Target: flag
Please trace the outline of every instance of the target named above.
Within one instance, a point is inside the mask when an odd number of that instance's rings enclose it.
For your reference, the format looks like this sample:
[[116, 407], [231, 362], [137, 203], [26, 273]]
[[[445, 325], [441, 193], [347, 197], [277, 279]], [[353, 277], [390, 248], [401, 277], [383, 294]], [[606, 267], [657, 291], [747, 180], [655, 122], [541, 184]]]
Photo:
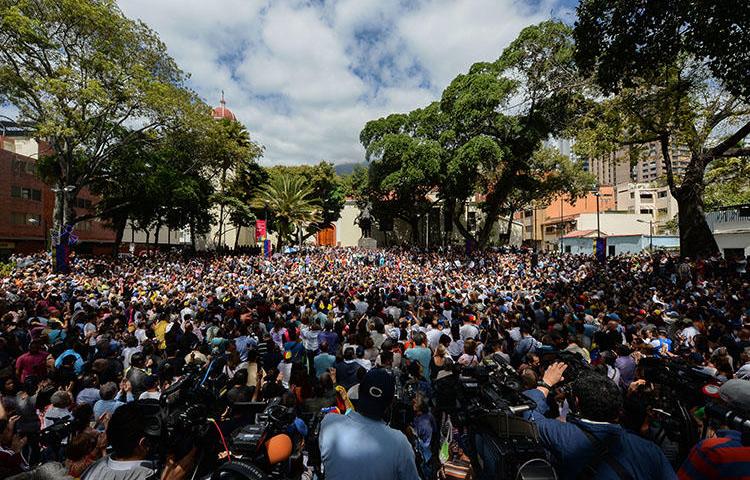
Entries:
[[266, 221], [264, 220], [256, 220], [255, 233], [256, 231], [256, 240], [263, 238], [265, 238], [267, 233], [266, 228]]

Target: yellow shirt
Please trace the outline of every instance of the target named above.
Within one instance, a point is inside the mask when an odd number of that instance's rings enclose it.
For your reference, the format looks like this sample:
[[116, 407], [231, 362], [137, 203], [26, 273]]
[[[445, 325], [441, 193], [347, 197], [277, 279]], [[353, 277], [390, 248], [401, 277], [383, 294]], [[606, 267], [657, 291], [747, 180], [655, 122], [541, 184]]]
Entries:
[[155, 337], [160, 341], [159, 348], [163, 350], [166, 348], [165, 335], [168, 324], [165, 320], [161, 320], [155, 324], [154, 329]]

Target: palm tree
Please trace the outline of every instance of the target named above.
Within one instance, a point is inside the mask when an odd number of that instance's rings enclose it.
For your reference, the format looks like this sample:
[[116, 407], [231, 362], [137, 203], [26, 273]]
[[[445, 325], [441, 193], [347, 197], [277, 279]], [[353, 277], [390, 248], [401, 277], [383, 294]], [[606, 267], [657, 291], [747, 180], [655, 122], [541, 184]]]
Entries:
[[292, 243], [295, 234], [300, 239], [303, 230], [311, 224], [321, 221], [321, 209], [319, 205], [319, 199], [312, 197], [313, 191], [311, 187], [305, 183], [305, 178], [288, 174], [273, 175], [268, 184], [262, 188], [251, 204], [256, 209], [268, 208], [272, 212], [276, 222], [275, 229], [278, 235], [277, 248], [278, 251], [284, 242]]

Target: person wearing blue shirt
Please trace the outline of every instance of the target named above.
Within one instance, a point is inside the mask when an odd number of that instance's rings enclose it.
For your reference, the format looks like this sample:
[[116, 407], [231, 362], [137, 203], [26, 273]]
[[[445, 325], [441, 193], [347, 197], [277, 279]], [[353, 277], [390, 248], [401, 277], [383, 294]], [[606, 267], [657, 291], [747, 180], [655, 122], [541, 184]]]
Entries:
[[328, 369], [333, 367], [335, 362], [336, 358], [335, 356], [328, 353], [328, 345], [325, 343], [320, 344], [320, 348], [321, 352], [313, 358], [314, 368], [317, 379], [324, 373], [328, 372]]
[[83, 371], [84, 361], [80, 354], [77, 353], [74, 349], [74, 342], [66, 342], [67, 349], [58, 356], [55, 361], [55, 368], [59, 369], [61, 366], [65, 357], [71, 356], [75, 357], [75, 361], [73, 365], [75, 373], [78, 375]]
[[419, 362], [422, 367], [424, 378], [430, 378], [430, 362], [432, 358], [432, 352], [427, 346], [427, 336], [423, 333], [419, 332], [414, 335], [413, 340], [417, 346], [416, 346], [405, 351], [404, 355], [408, 360]]
[[561, 381], [567, 365], [563, 363], [553, 363], [545, 372], [542, 380], [536, 389], [527, 390], [524, 394], [536, 403], [535, 409], [526, 415], [537, 425], [541, 442], [551, 454], [560, 479], [575, 479], [585, 475], [602, 480], [648, 479], [661, 480], [676, 479], [676, 474], [662, 451], [653, 443], [627, 431], [616, 422], [623, 405], [622, 393], [617, 385], [605, 376], [593, 371], [581, 373], [572, 386], [573, 399], [569, 398], [578, 416], [569, 416], [566, 423], [545, 417], [548, 407], [546, 398], [555, 385]]
[[419, 480], [413, 449], [404, 434], [388, 426], [384, 420], [386, 411], [393, 401], [395, 392], [395, 378], [383, 368], [375, 368], [366, 373], [359, 386], [359, 397], [357, 411], [346, 415], [329, 414], [324, 417], [321, 423], [319, 441], [321, 456], [327, 480], [350, 480], [355, 478], [359, 480]]

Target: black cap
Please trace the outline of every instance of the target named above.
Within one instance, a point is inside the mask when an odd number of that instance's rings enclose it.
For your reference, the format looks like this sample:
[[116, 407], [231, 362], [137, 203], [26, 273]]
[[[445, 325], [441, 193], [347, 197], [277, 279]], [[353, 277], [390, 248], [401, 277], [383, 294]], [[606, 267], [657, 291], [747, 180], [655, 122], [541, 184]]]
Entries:
[[380, 419], [384, 417], [385, 412], [392, 402], [395, 392], [395, 380], [391, 374], [382, 368], [374, 368], [367, 372], [365, 376], [359, 385], [359, 396], [357, 410], [364, 415], [371, 418]]

